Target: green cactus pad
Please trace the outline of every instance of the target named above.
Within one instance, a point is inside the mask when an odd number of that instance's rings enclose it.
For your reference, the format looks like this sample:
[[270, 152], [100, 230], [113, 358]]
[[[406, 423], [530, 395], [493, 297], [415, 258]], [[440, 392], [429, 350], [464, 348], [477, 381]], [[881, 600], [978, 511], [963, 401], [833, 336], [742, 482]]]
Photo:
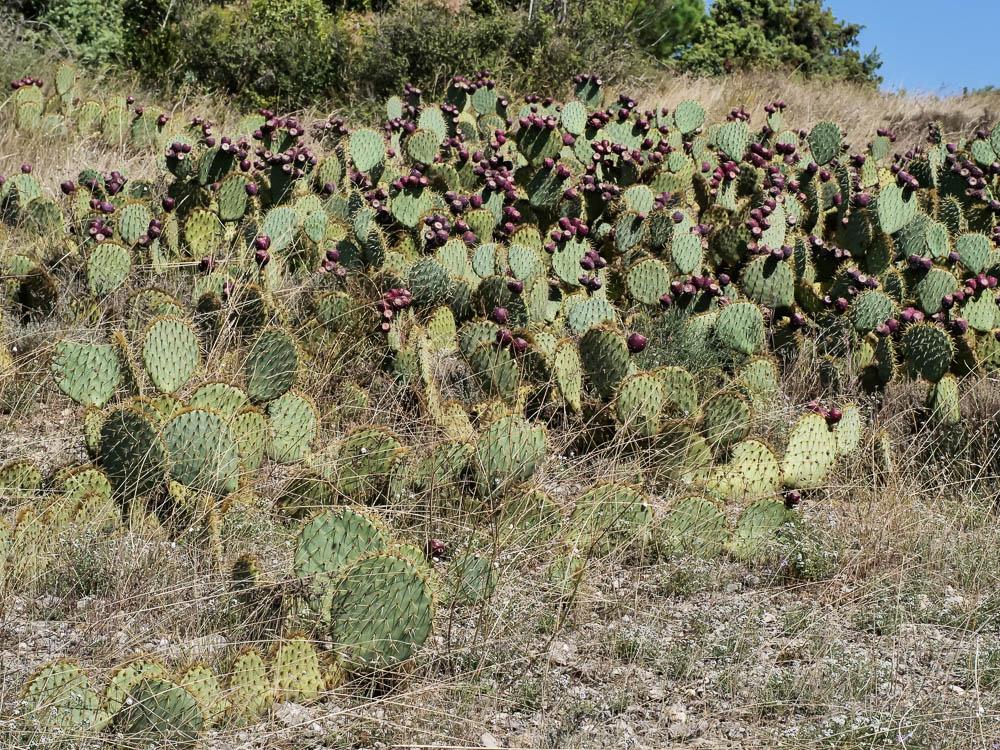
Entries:
[[703, 405], [704, 423], [703, 428], [706, 439], [713, 445], [726, 446], [743, 439], [749, 431], [752, 415], [751, 406], [747, 399], [736, 393], [723, 392], [713, 397]]
[[123, 708], [134, 685], [143, 678], [167, 678], [167, 670], [161, 662], [155, 660], [139, 658], [115, 669], [105, 690], [105, 707], [109, 714], [113, 716]]
[[842, 457], [849, 456], [857, 450], [862, 440], [864, 429], [864, 418], [858, 405], [854, 403], [847, 403], [842, 408], [842, 418], [834, 427], [833, 431], [836, 438], [838, 456]]
[[942, 299], [945, 295], [950, 294], [958, 290], [960, 285], [958, 279], [949, 271], [939, 268], [932, 268], [916, 284], [913, 290], [916, 303], [924, 313], [929, 315], [938, 312], [942, 306]]
[[239, 453], [231, 427], [222, 415], [206, 409], [194, 409], [190, 408], [175, 415], [163, 425], [162, 438], [168, 454], [169, 472], [172, 478], [183, 485], [200, 491], [223, 494], [235, 491], [239, 477], [240, 463]]
[[198, 258], [214, 254], [217, 250], [223, 234], [223, 227], [215, 213], [205, 209], [195, 209], [188, 216], [184, 223], [183, 235], [189, 251], [193, 257]]
[[958, 254], [961, 262], [970, 272], [977, 274], [985, 271], [993, 256], [993, 247], [991, 241], [986, 235], [977, 233], [967, 233], [958, 237], [955, 242], [955, 250]]
[[831, 122], [819, 122], [808, 135], [808, 142], [813, 159], [818, 164], [822, 166], [830, 163], [840, 154], [842, 137], [839, 126]]
[[742, 354], [751, 355], [761, 350], [765, 342], [765, 325], [763, 315], [760, 308], [752, 303], [730, 303], [719, 311], [715, 327], [715, 336], [722, 344]]
[[581, 336], [596, 326], [615, 321], [617, 316], [614, 307], [607, 298], [600, 296], [581, 297], [580, 295], [571, 295], [565, 299], [563, 306], [566, 313], [566, 325], [571, 332]]
[[192, 694], [169, 680], [152, 677], [141, 677], [127, 690], [127, 699], [120, 711], [114, 714], [111, 726], [114, 731], [156, 740], [174, 747], [192, 747], [204, 726], [204, 719], [200, 707]]
[[249, 179], [241, 174], [234, 174], [222, 181], [218, 191], [218, 216], [221, 221], [229, 223], [240, 221], [246, 214], [248, 203], [247, 187], [250, 183]]
[[665, 400], [663, 383], [656, 374], [643, 372], [632, 375], [624, 379], [617, 392], [614, 403], [616, 416], [625, 431], [638, 437], [649, 438], [658, 434], [662, 426], [662, 417]]
[[630, 295], [639, 303], [647, 305], [658, 305], [660, 297], [669, 291], [671, 277], [668, 267], [660, 261], [653, 259], [647, 259], [640, 262], [630, 268], [626, 275], [626, 285]]
[[[256, 408], [246, 407], [230, 418], [230, 425], [242, 466], [246, 471], [254, 471], [261, 465], [266, 449], [268, 438], [268, 421], [263, 412]], [[205, 408], [214, 408], [208, 405], [199, 405]], [[225, 412], [221, 410], [222, 415], [226, 416]], [[192, 406], [196, 406], [193, 402], [192, 398]]]
[[166, 468], [166, 454], [156, 426], [134, 406], [124, 406], [116, 409], [106, 416], [101, 426], [100, 439], [100, 456], [101, 464], [119, 497], [129, 500], [136, 496], [148, 493], [164, 479]]
[[214, 672], [204, 665], [196, 664], [188, 669], [181, 678], [180, 685], [194, 697], [202, 713], [205, 727], [210, 727], [217, 723], [229, 709], [229, 702]]
[[720, 555], [729, 538], [725, 516], [716, 504], [707, 499], [699, 497], [688, 497], [677, 502], [657, 526], [654, 533], [658, 547], [664, 555], [692, 554], [705, 558], [712, 558]]
[[311, 445], [318, 435], [319, 415], [315, 404], [306, 396], [291, 390], [267, 404], [268, 429], [267, 456], [278, 463], [293, 463], [301, 460], [308, 454]]
[[110, 294], [123, 285], [131, 270], [131, 258], [128, 251], [120, 245], [110, 242], [106, 242], [97, 246], [91, 253], [87, 263], [87, 275], [88, 287], [92, 295], [96, 297], [103, 297]]
[[25, 685], [22, 696], [20, 713], [24, 721], [34, 729], [43, 729], [71, 733], [84, 733], [93, 728], [101, 718], [101, 703], [99, 695], [92, 687], [88, 675], [75, 663], [68, 660], [58, 660], [47, 664], [37, 671]]
[[110, 400], [121, 383], [121, 369], [117, 351], [113, 345], [105, 344], [90, 344], [67, 341], [57, 343], [52, 362], [52, 371], [56, 384], [62, 392], [81, 405], [102, 407]]
[[199, 386], [191, 395], [187, 402], [189, 406], [197, 408], [205, 408], [214, 410], [231, 420], [244, 408], [249, 405], [249, 398], [243, 390], [229, 383], [222, 381], [212, 381]]
[[602, 328], [592, 328], [585, 333], [579, 342], [580, 356], [588, 380], [603, 399], [610, 400], [622, 381], [632, 369], [632, 365], [625, 338], [615, 330]]
[[702, 106], [698, 102], [691, 100], [686, 100], [679, 103], [675, 109], [673, 115], [674, 121], [681, 133], [687, 135], [695, 132], [704, 125], [705, 117], [705, 112]]
[[252, 649], [243, 652], [235, 660], [231, 669], [228, 695], [231, 714], [240, 723], [249, 723], [261, 717], [270, 707], [274, 699], [272, 684], [268, 677], [266, 665], [258, 652]]
[[783, 502], [763, 500], [747, 508], [740, 516], [734, 529], [729, 547], [730, 553], [738, 560], [749, 562], [759, 558], [767, 552], [778, 531], [787, 522], [788, 514]]
[[901, 230], [916, 217], [918, 210], [916, 197], [897, 185], [891, 184], [882, 189], [877, 200], [877, 212], [880, 229], [886, 234], [893, 234]]
[[907, 327], [901, 339], [901, 350], [907, 369], [911, 374], [933, 382], [940, 380], [948, 371], [955, 356], [955, 346], [949, 334], [942, 327], [926, 323], [916, 323]]
[[271, 327], [264, 330], [252, 345], [244, 368], [247, 380], [247, 392], [252, 401], [259, 402], [270, 401], [282, 395], [292, 388], [297, 380], [299, 359], [298, 347], [294, 338], [283, 329]]
[[415, 162], [426, 165], [433, 164], [439, 152], [441, 139], [435, 131], [417, 129], [405, 141], [406, 154]]
[[991, 333], [998, 321], [1000, 315], [994, 295], [982, 292], [967, 299], [961, 306], [960, 316], [965, 319], [973, 330], [986, 334]]
[[146, 370], [155, 386], [163, 393], [173, 393], [186, 384], [197, 368], [200, 360], [199, 343], [197, 334], [191, 325], [180, 319], [168, 317], [161, 317], [154, 320], [147, 329], [144, 340], [143, 359]]
[[353, 161], [358, 170], [366, 173], [370, 172], [385, 160], [385, 145], [381, 134], [371, 129], [358, 129], [351, 134], [349, 141], [350, 154]]
[[274, 699], [279, 702], [288, 701], [299, 703], [309, 703], [315, 701], [326, 689], [326, 683], [317, 651], [311, 642], [304, 637], [298, 636], [280, 642], [275, 653], [272, 669], [274, 687], [273, 691]]
[[794, 489], [814, 489], [822, 486], [834, 464], [837, 454], [837, 439], [821, 415], [810, 413], [800, 417], [791, 430], [782, 463], [783, 482], [786, 487]]
[[572, 412], [579, 413], [582, 407], [582, 383], [583, 371], [578, 348], [574, 342], [566, 341], [558, 345], [553, 359], [552, 368], [553, 377], [563, 399]]
[[429, 584], [423, 573], [408, 560], [390, 553], [379, 553], [360, 558], [334, 585], [334, 595], [329, 608], [330, 638], [343, 664], [352, 671], [390, 669], [411, 658], [429, 636], [433, 624], [434, 603]]
[[337, 574], [363, 556], [370, 553], [382, 551], [386, 545], [386, 529], [382, 524], [363, 512], [347, 508], [339, 508], [318, 514], [302, 528], [297, 537], [294, 558], [294, 573], [300, 578], [307, 579], [314, 590], [321, 591], [328, 585], [333, 575]]
[[539, 425], [533, 425], [517, 415], [508, 415], [495, 420], [482, 432], [477, 442], [472, 465], [472, 470], [478, 494], [484, 499], [499, 496], [512, 486], [527, 481], [534, 473], [545, 453], [545, 429]]
[[882, 292], [871, 290], [865, 290], [851, 304], [848, 311], [853, 327], [860, 333], [865, 334], [870, 332], [888, 319], [897, 317], [897, 306], [894, 300]]

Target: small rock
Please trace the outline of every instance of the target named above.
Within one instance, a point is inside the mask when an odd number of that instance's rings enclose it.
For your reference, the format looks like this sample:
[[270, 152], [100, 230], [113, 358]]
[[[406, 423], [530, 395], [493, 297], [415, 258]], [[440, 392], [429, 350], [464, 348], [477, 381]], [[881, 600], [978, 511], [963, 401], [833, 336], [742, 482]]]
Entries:
[[550, 651], [553, 662], [563, 666], [569, 663], [573, 658], [575, 649], [570, 644], [560, 641], [554, 641], [551, 646]]
[[480, 738], [480, 743], [483, 748], [501, 748], [502, 746], [498, 739], [488, 732], [484, 732]]
[[307, 707], [291, 702], [283, 702], [274, 707], [274, 717], [285, 726], [289, 728], [304, 729], [315, 734], [321, 734], [325, 731]]

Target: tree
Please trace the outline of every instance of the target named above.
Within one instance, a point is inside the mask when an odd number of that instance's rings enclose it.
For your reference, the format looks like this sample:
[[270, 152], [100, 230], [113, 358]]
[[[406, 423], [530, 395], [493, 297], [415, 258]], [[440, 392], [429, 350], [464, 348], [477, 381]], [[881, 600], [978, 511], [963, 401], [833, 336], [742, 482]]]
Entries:
[[690, 43], [693, 39], [705, 17], [704, 4], [703, 0], [632, 0], [631, 5], [632, 23], [639, 46], [648, 50], [657, 57], [666, 59]]
[[584, 30], [590, 38], [604, 34], [613, 47], [637, 49], [666, 60], [691, 42], [705, 16], [705, 0], [470, 0], [470, 6], [474, 12], [481, 14], [507, 13], [513, 10], [527, 11], [533, 17], [544, 11], [562, 25]]
[[876, 83], [881, 82], [878, 72], [882, 62], [876, 51], [862, 55], [858, 48], [858, 37], [863, 27], [837, 19], [821, 0], [715, 0], [709, 15], [699, 27], [692, 45], [680, 53], [679, 60], [687, 70], [715, 75], [741, 68], [776, 67], [795, 69], [806, 75]]

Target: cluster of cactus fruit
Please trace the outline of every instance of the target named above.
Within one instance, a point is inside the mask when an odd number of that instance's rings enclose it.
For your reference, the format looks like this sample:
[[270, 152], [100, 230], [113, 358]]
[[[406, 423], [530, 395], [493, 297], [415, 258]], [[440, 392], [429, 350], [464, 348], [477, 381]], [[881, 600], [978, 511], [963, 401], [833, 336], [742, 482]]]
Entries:
[[[292, 576], [304, 584], [300, 605], [324, 630], [343, 669], [387, 669], [412, 657], [430, 634], [438, 595], [474, 602], [491, 594], [496, 577], [486, 546], [515, 539], [559, 539], [562, 551], [550, 568], [557, 589], [575, 584], [589, 555], [628, 548], [751, 559], [763, 553], [806, 493], [823, 487], [837, 463], [861, 444], [868, 414], [838, 394], [851, 381], [874, 394], [904, 377], [927, 381], [929, 419], [952, 430], [961, 423], [958, 377], [1000, 367], [1000, 316], [997, 305], [1000, 128], [949, 144], [932, 127], [927, 144], [899, 154], [888, 130], [853, 151], [833, 122], [798, 131], [786, 126], [784, 102], [768, 104], [758, 130], [743, 109], [712, 125], [697, 101], [648, 112], [629, 96], [608, 97], [598, 76], [578, 75], [566, 102], [530, 95], [520, 105], [499, 94], [488, 72], [454, 79], [442, 104], [429, 103], [412, 87], [387, 102], [384, 128], [349, 128], [336, 118], [311, 125], [267, 111], [246, 116], [225, 136], [203, 117], [185, 123], [130, 100], [87, 99], [72, 67], [61, 66], [52, 88], [34, 79], [17, 81], [0, 121], [22, 131], [105, 139], [157, 163], [163, 179], [143, 180], [87, 169], [50, 192], [29, 163], [0, 181], [2, 332], [58, 330], [47, 364], [57, 389], [81, 407], [84, 443], [95, 465], [66, 466], [49, 478], [20, 457], [0, 468], [0, 498], [20, 498], [23, 507], [11, 525], [0, 521], [0, 586], [19, 586], [42, 575], [54, 530], [70, 524], [151, 523], [175, 534], [199, 529], [221, 564], [232, 564], [221, 530], [231, 509], [251, 501], [264, 463], [284, 464], [291, 475], [275, 500], [277, 512], [301, 521]], [[205, 722], [182, 683], [151, 674], [127, 717], [102, 705], [78, 668], [40, 674], [28, 687], [76, 723], [158, 726], [163, 715], [180, 734]], [[568, 514], [533, 481], [549, 451], [550, 433], [577, 430], [577, 454], [616, 440], [621, 451], [649, 451], [655, 466], [636, 486], [608, 482], [581, 495]], [[432, 543], [411, 545], [374, 514], [374, 505], [390, 505], [394, 520], [472, 512], [504, 533], [458, 545], [444, 582], [425, 559], [443, 555], [442, 526], [431, 522]], [[352, 377], [378, 368], [408, 390], [411, 412], [393, 416], [432, 428], [440, 440], [408, 446], [393, 429], [366, 422], [370, 393]], [[781, 388], [783, 369], [803, 353], [818, 355], [827, 405], [790, 403]], [[262, 589], [257, 561], [244, 554], [233, 567], [243, 600]], [[36, 375], [4, 346], [0, 368], [7, 384]], [[683, 486], [680, 499], [661, 508], [648, 486], [664, 477]], [[66, 690], [94, 697], [67, 709]], [[330, 681], [317, 667], [306, 691]], [[335, 398], [324, 400], [335, 367]]]

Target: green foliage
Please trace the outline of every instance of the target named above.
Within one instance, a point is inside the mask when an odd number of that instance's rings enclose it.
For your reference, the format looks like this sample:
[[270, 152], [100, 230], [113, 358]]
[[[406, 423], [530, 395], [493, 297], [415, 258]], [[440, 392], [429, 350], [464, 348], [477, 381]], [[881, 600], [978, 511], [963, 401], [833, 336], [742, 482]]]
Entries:
[[[328, 94], [339, 85], [346, 42], [332, 15], [320, 0], [252, 0], [247, 4], [209, 5], [197, 11], [180, 26], [176, 67], [187, 78], [240, 95], [251, 102], [297, 106]], [[146, 69], [152, 75], [156, 69]]]
[[51, 26], [53, 32], [63, 44], [67, 45], [81, 61], [90, 64], [106, 64], [120, 59], [124, 50], [125, 42], [123, 24], [123, 0], [47, 0], [39, 16], [40, 21]]
[[861, 26], [838, 20], [821, 0], [715, 0], [706, 21], [698, 28], [693, 45], [680, 53], [679, 59], [682, 66], [692, 71], [714, 75], [754, 67], [777, 67], [793, 69], [807, 75], [876, 83], [882, 80], [876, 75], [881, 63], [877, 53], [861, 54], [857, 48]]

